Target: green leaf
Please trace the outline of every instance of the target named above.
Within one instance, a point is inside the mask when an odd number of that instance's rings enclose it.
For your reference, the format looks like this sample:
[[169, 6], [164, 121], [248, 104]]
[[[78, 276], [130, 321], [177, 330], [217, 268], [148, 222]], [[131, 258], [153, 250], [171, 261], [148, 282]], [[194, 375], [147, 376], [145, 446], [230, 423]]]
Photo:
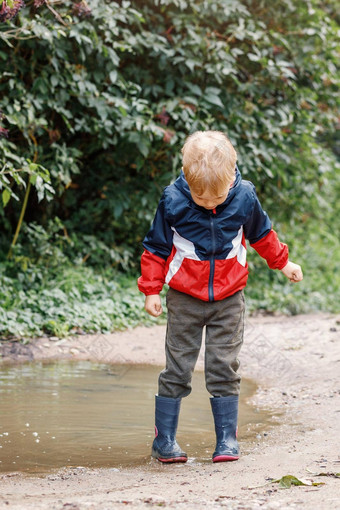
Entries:
[[11, 191], [7, 189], [4, 189], [2, 193], [2, 197], [3, 205], [5, 208], [6, 206], [9, 201], [11, 197]]
[[215, 95], [211, 93], [208, 93], [203, 95], [204, 98], [208, 103], [224, 108], [224, 106], [219, 96]]
[[294, 486], [313, 486], [324, 485], [324, 483], [322, 482], [311, 482], [308, 480], [302, 480], [292, 475], [286, 475], [276, 480], [271, 481], [273, 482], [271, 483], [278, 483], [280, 488], [289, 488], [293, 485]]
[[247, 53], [247, 56], [249, 60], [256, 62], [260, 60], [261, 59], [261, 55], [252, 53]]
[[51, 78], [51, 82], [52, 86], [56, 87], [59, 84], [59, 80], [57, 75], [52, 75]]
[[191, 70], [189, 71], [194, 71], [195, 65], [196, 67], [196, 62], [193, 60], [189, 59], [185, 61], [186, 66]]
[[35, 163], [31, 162], [29, 164], [29, 170], [32, 172], [36, 172], [36, 169], [37, 171], [39, 165]]
[[198, 85], [187, 82], [187, 86], [191, 92], [199, 97], [203, 96], [202, 95], [202, 90]]
[[149, 152], [149, 146], [145, 139], [141, 138], [140, 138], [137, 144], [140, 151], [145, 158], [148, 156]]
[[114, 70], [110, 72], [109, 77], [112, 84], [115, 84], [117, 80], [118, 74], [116, 70]]

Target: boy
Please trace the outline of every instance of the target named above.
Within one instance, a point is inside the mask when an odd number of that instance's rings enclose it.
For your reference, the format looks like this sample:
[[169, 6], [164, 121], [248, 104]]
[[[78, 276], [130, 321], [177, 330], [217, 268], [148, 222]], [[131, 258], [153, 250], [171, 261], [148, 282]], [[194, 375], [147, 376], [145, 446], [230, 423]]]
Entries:
[[175, 440], [181, 399], [191, 393], [191, 378], [201, 346], [203, 326], [206, 326], [205, 373], [207, 391], [212, 395], [210, 400], [215, 423], [216, 441], [213, 462], [237, 460], [239, 456], [239, 446], [236, 438], [240, 377], [237, 373], [239, 362], [237, 357], [243, 341], [244, 317], [244, 301], [243, 290], [247, 283], [246, 240], [267, 262], [270, 268], [281, 270], [293, 283], [303, 279], [301, 267], [288, 260], [288, 247], [279, 241], [267, 215], [262, 209], [255, 192], [254, 184], [243, 180], [236, 165], [237, 155], [230, 141], [221, 131], [198, 131], [188, 137], [182, 149], [183, 169], [178, 179], [164, 190], [152, 226], [143, 243], [145, 249], [141, 261], [142, 276], [138, 280], [139, 289], [145, 294], [145, 309], [151, 315], [156, 317], [163, 313], [159, 294], [165, 282], [170, 286], [167, 296], [168, 320], [166, 338], [166, 367], [160, 374], [156, 398], [155, 421], [156, 436], [152, 446], [152, 456], [163, 462], [186, 462], [187, 456]]

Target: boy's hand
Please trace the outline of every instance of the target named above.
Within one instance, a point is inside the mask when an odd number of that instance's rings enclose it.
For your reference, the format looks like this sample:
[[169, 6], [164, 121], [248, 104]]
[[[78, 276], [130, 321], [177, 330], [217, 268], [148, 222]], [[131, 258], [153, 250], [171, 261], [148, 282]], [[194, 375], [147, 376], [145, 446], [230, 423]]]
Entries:
[[303, 279], [303, 275], [301, 267], [299, 265], [289, 261], [288, 262], [285, 267], [281, 270], [282, 272], [290, 281], [295, 283], [300, 281]]
[[149, 295], [145, 297], [145, 310], [152, 316], [157, 317], [161, 315], [163, 311], [161, 303], [160, 297], [157, 293], [157, 295]]

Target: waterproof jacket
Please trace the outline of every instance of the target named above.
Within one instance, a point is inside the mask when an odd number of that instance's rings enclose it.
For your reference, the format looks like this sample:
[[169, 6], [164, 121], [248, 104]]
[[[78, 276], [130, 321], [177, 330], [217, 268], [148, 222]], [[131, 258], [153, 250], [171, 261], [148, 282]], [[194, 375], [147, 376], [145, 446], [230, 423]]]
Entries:
[[242, 179], [239, 171], [236, 167], [236, 177], [225, 201], [212, 211], [198, 205], [192, 199], [189, 187], [182, 171], [176, 182], [164, 189], [151, 229], [143, 241], [144, 251], [141, 261], [142, 276], [138, 279], [138, 288], [146, 295], [159, 294], [165, 282], [174, 289], [205, 301], [221, 300], [244, 288], [248, 277], [248, 266], [246, 260], [246, 238], [255, 250], [264, 258], [271, 269], [281, 269], [288, 263], [288, 246], [280, 242], [267, 214], [262, 208], [256, 194], [254, 184]]

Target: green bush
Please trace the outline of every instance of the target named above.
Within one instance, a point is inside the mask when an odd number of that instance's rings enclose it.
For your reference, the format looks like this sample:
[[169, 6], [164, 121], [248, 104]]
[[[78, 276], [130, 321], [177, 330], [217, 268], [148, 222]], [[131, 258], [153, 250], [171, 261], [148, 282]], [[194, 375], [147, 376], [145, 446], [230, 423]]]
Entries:
[[[180, 168], [180, 147], [188, 133], [200, 129], [218, 129], [226, 132], [237, 149], [242, 175], [254, 182], [262, 202], [283, 240], [289, 242], [293, 260], [302, 264], [306, 277], [302, 285], [292, 287], [268, 269], [257, 256], [249, 256], [252, 271], [247, 291], [249, 309], [279, 310], [290, 313], [319, 309], [336, 311], [339, 300], [336, 284], [339, 272], [339, 166], [335, 157], [340, 151], [334, 130], [338, 108], [337, 53], [338, 49], [336, 1], [272, 0], [154, 0], [117, 2], [93, 0], [88, 3], [66, 0], [52, 5], [41, 1], [38, 9], [30, 1], [13, 20], [0, 23], [0, 218], [1, 307], [0, 326], [1, 334], [33, 335], [45, 332], [62, 336], [77, 327], [86, 331], [109, 330], [150, 320], [141, 310], [143, 300], [135, 286], [142, 240], [149, 227], [163, 187], [178, 175]], [[121, 270], [135, 275], [123, 286]], [[24, 211], [25, 224], [16, 240]]]
[[21, 338], [44, 335], [45, 334], [62, 337], [72, 334], [107, 332], [134, 327], [140, 324], [150, 325], [156, 323], [143, 310], [144, 299], [136, 290], [135, 279], [124, 280], [120, 277], [112, 279], [112, 274], [108, 272], [98, 273], [88, 266], [62, 265], [58, 271], [37, 266], [29, 268], [14, 275], [8, 277], [8, 267], [0, 263], [0, 334], [9, 337]]
[[[270, 2], [245, 0], [157, 0], [113, 2], [91, 0], [89, 7], [66, 0], [56, 5], [58, 19], [45, 4], [38, 9], [31, 5], [21, 10], [15, 21], [0, 24], [1, 109], [6, 117], [3, 123], [9, 131], [8, 138], [0, 138], [1, 161], [10, 169], [18, 169], [29, 159], [49, 170], [57, 195], [54, 200], [37, 202], [35, 193], [30, 194], [26, 219], [47, 225], [49, 218], [59, 216], [71, 237], [75, 235], [80, 239], [93, 236], [120, 255], [131, 268], [140, 252], [140, 243], [148, 227], [162, 188], [178, 173], [180, 166], [179, 149], [185, 137], [193, 130], [214, 128], [227, 132], [238, 151], [242, 174], [256, 183], [260, 196], [278, 221], [289, 221], [293, 214], [298, 217], [317, 207], [325, 183], [336, 162], [329, 148], [334, 146], [334, 125], [336, 117], [337, 91], [336, 76], [337, 48], [335, 2], [274, 0]], [[2, 213], [6, 235], [1, 245], [9, 245], [19, 214], [19, 205], [12, 199]], [[21, 185], [13, 181], [10, 187], [20, 197], [25, 192]]]

